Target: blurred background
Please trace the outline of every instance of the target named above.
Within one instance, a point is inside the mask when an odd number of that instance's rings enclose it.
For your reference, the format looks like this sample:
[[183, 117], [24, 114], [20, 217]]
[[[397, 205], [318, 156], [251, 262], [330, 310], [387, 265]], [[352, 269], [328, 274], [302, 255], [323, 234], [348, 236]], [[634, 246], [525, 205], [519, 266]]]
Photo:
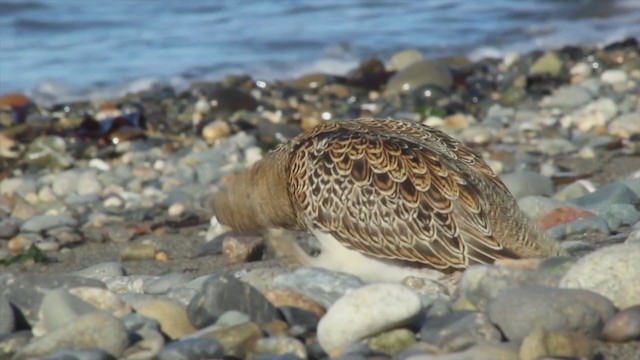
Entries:
[[304, 73], [319, 71], [340, 74], [354, 67], [360, 60], [373, 56], [385, 60], [398, 49], [416, 48], [430, 58], [453, 55], [466, 56], [473, 60], [488, 56], [501, 56], [507, 53], [559, 47], [563, 45], [601, 44], [640, 34], [640, 0], [494, 0], [476, 1], [454, 0], [412, 1], [382, 0], [333, 0], [195, 1], [173, 0], [144, 1], [124, 0], [0, 0], [0, 92], [25, 91], [33, 96], [64, 97], [94, 97], [118, 95], [130, 90], [141, 90], [159, 81], [168, 82], [177, 87], [188, 85], [190, 81], [218, 79], [227, 74], [248, 73], [254, 78], [271, 79], [288, 79]]

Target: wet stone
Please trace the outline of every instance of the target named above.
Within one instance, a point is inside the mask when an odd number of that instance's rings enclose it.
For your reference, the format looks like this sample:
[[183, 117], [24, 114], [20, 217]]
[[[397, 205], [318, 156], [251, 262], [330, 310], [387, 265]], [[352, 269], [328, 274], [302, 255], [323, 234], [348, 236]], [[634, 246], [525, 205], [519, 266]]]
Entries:
[[243, 312], [249, 315], [250, 319], [259, 323], [264, 324], [279, 318], [278, 311], [258, 290], [247, 284], [228, 276], [223, 276], [216, 279], [209, 280], [204, 283], [200, 292], [195, 295], [188, 307], [188, 316], [191, 321], [198, 329], [214, 323], [224, 312], [231, 310], [235, 310]]

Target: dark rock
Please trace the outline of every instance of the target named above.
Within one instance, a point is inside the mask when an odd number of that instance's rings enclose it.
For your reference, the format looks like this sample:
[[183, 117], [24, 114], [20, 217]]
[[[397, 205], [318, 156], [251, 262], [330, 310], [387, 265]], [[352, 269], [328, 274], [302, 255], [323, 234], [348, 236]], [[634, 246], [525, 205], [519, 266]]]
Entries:
[[625, 309], [619, 312], [609, 319], [604, 326], [603, 335], [606, 340], [613, 342], [625, 342], [640, 339], [640, 305], [636, 305]]
[[489, 319], [484, 313], [468, 311], [459, 311], [441, 316], [433, 317], [427, 317], [420, 331], [421, 342], [422, 341], [435, 346], [440, 350], [446, 353], [464, 350], [471, 346], [485, 341], [500, 342], [501, 338], [501, 334], [499, 330], [495, 328]]
[[257, 132], [257, 136], [260, 142], [264, 144], [279, 143], [283, 141], [288, 140], [298, 135], [302, 130], [299, 126], [294, 124], [278, 123], [273, 123], [269, 121], [262, 121], [258, 126]]
[[21, 222], [15, 218], [9, 217], [0, 221], [0, 239], [9, 239], [18, 234]]
[[192, 338], [172, 342], [166, 345], [157, 357], [160, 360], [179, 360], [206, 359], [221, 358], [224, 353], [224, 349], [220, 342], [213, 339], [205, 338]]
[[617, 41], [607, 45], [604, 48], [605, 51], [624, 50], [622, 49], [632, 48], [639, 49], [640, 45], [637, 39], [633, 37], [630, 37], [623, 40]]
[[208, 94], [209, 99], [212, 105], [211, 111], [227, 111], [234, 112], [240, 110], [245, 110], [252, 111], [256, 109], [258, 104], [257, 100], [250, 95], [242, 91], [234, 89], [217, 89]]
[[69, 275], [39, 274], [18, 274], [9, 273], [0, 275], [0, 296], [3, 296], [16, 307], [32, 326], [37, 320], [37, 316], [43, 297], [48, 290], [57, 288], [68, 289], [84, 286], [91, 287], [106, 288], [105, 284], [98, 280]]
[[290, 332], [292, 336], [298, 337], [300, 336], [316, 330], [319, 320], [320, 320], [318, 316], [312, 312], [301, 308], [289, 306], [278, 307], [286, 322], [290, 325], [291, 329]]
[[228, 276], [223, 276], [218, 278], [209, 280], [203, 284], [202, 288], [194, 297], [190, 303], [187, 310], [189, 318], [192, 324], [198, 328], [202, 328], [213, 323], [225, 312], [231, 310], [236, 310], [245, 313], [250, 316], [250, 319], [262, 325], [279, 318], [277, 309], [257, 290], [251, 286], [245, 283]]
[[520, 341], [533, 331], [537, 330], [548, 331], [576, 331], [594, 337], [600, 336], [604, 323], [615, 313], [615, 307], [611, 301], [600, 295], [590, 291], [574, 289], [565, 289], [537, 286], [528, 286], [508, 289], [488, 305], [488, 314], [493, 323], [497, 324], [508, 339], [514, 341]]
[[389, 75], [386, 70], [384, 65], [379, 59], [369, 59], [364, 61], [355, 69], [350, 72], [347, 76], [347, 83], [352, 86], [360, 87], [372, 90], [379, 90], [388, 81]]
[[161, 331], [160, 323], [156, 320], [136, 313], [128, 314], [121, 318], [128, 332], [132, 333], [137, 332], [144, 329], [144, 330]]

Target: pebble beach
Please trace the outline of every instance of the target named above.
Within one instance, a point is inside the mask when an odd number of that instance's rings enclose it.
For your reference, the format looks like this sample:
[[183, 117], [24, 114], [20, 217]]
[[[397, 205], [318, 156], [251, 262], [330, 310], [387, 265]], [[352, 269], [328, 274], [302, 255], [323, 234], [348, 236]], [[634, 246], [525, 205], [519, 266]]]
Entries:
[[[328, 359], [640, 359], [640, 39], [628, 38], [598, 46], [578, 45], [472, 60], [461, 56], [432, 58], [415, 49], [402, 50], [387, 58], [367, 58], [345, 74], [311, 72], [293, 79], [268, 81], [246, 75], [228, 75], [218, 81], [195, 81], [185, 90], [161, 83], [117, 98], [41, 104], [20, 93], [0, 94], [0, 359]], [[510, 261], [468, 268], [454, 291], [419, 278], [408, 278], [402, 283], [367, 284], [355, 276], [321, 269], [290, 267], [263, 238], [223, 231], [211, 217], [207, 198], [233, 175], [259, 160], [280, 143], [328, 120], [347, 120], [362, 117], [405, 119], [438, 128], [456, 137], [482, 156], [508, 187], [524, 211], [562, 244], [570, 255], [534, 261]], [[310, 253], [316, 251], [314, 240], [300, 233], [300, 240]]]

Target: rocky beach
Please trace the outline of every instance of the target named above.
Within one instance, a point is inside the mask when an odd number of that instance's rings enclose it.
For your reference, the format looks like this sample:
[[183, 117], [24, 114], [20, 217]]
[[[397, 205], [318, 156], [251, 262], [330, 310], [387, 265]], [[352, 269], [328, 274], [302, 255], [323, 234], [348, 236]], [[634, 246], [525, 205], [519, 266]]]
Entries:
[[[346, 74], [309, 73], [294, 79], [267, 81], [247, 75], [229, 75], [218, 81], [195, 81], [185, 90], [162, 83], [116, 98], [49, 104], [39, 103], [20, 93], [0, 94], [0, 359], [339, 359], [640, 359], [640, 45], [634, 37], [599, 46], [577, 45], [472, 61], [464, 57], [425, 57], [421, 51], [407, 49], [387, 58], [369, 57]], [[539, 260], [506, 261], [468, 268], [454, 292], [421, 278], [408, 278], [401, 284], [366, 284], [356, 276], [313, 268], [292, 268], [264, 238], [223, 231], [211, 217], [207, 198], [234, 174], [259, 160], [280, 143], [327, 120], [347, 120], [362, 117], [406, 119], [438, 128], [456, 137], [482, 156], [508, 187], [524, 211], [560, 242], [570, 255]], [[316, 251], [314, 239], [299, 233], [299, 239], [310, 253]]]

